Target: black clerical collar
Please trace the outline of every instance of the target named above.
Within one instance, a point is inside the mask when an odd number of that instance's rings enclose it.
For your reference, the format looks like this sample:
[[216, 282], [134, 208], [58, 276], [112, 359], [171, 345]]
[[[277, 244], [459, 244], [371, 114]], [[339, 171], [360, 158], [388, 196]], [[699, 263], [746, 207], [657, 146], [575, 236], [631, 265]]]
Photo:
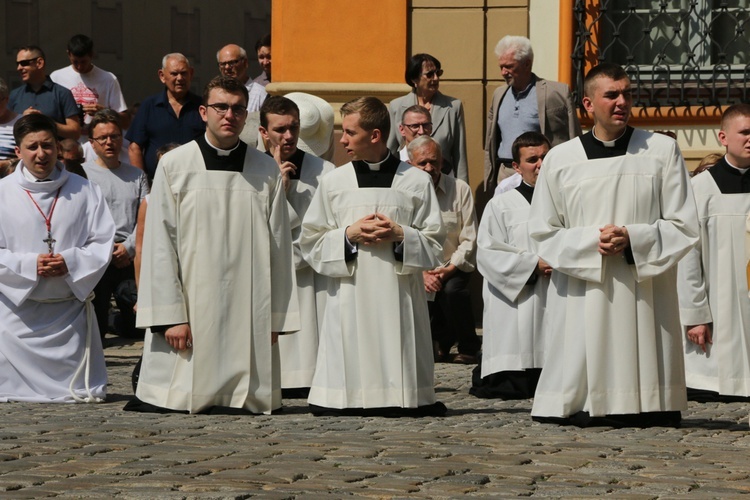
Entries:
[[371, 168], [372, 164], [361, 160], [356, 160], [352, 162], [357, 178], [358, 184], [360, 188], [372, 187], [387, 188], [391, 187], [397, 170], [401, 162], [397, 157], [389, 153], [385, 160], [377, 164], [379, 168], [377, 171]]
[[725, 156], [713, 166], [707, 170], [713, 178], [717, 186], [722, 194], [735, 194], [750, 193], [750, 175], [747, 175], [748, 168], [744, 173], [739, 169], [728, 164]]
[[627, 126], [623, 134], [614, 141], [609, 141], [605, 142], [598, 139], [594, 136], [593, 131], [588, 132], [580, 137], [583, 146], [588, 159], [595, 159], [616, 157], [625, 155], [634, 130], [631, 126]]
[[243, 169], [245, 156], [247, 149], [247, 144], [241, 141], [231, 150], [221, 150], [216, 148], [208, 143], [204, 135], [200, 135], [195, 139], [198, 144], [206, 165], [207, 170], [215, 170], [241, 172]]
[[527, 184], [522, 180], [521, 183], [516, 189], [520, 194], [524, 196], [524, 197], [530, 205], [531, 203], [534, 191], [534, 187]]
[[[300, 179], [300, 176], [303, 163], [304, 162], [305, 152], [298, 148], [287, 161], [291, 162], [295, 166], [295, 170], [291, 175], [290, 173], [289, 179]], [[273, 157], [270, 151], [266, 151], [266, 155]]]

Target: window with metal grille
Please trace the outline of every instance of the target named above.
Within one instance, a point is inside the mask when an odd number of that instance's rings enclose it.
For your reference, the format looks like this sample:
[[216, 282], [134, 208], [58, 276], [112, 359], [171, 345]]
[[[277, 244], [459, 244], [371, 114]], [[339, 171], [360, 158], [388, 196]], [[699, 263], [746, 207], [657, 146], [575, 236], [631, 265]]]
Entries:
[[739, 102], [750, 102], [750, 8], [747, 0], [576, 0], [574, 4], [575, 38], [573, 60], [577, 103], [585, 71], [602, 61], [612, 62], [622, 65], [631, 77], [634, 90], [634, 105], [644, 107], [722, 106]]

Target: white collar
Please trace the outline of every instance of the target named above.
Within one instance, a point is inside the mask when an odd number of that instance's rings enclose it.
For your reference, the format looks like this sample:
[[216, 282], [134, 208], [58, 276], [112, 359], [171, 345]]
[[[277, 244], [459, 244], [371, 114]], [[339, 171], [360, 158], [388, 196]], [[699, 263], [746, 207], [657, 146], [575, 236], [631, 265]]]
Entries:
[[232, 148], [227, 150], [218, 148], [213, 145], [209, 140], [207, 136], [207, 132], [204, 135], [206, 143], [213, 149], [216, 151], [218, 156], [228, 156], [235, 150], [239, 147], [240, 143], [239, 138], [237, 144]]

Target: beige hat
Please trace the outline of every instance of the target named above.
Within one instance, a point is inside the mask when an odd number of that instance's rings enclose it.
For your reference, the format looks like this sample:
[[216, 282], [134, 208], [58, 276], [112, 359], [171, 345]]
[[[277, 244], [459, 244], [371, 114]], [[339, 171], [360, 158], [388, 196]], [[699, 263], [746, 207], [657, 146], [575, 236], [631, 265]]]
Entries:
[[306, 93], [294, 92], [284, 96], [296, 103], [300, 111], [300, 134], [297, 147], [304, 151], [323, 158], [330, 149], [333, 143], [334, 119], [334, 110], [324, 99]]

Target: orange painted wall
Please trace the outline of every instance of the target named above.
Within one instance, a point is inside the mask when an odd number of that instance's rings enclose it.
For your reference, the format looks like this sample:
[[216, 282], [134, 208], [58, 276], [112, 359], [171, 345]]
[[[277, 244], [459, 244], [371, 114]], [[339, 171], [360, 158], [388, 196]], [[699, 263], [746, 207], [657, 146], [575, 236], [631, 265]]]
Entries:
[[272, 0], [273, 80], [281, 82], [322, 82], [403, 83], [403, 74], [407, 50], [407, 0]]

